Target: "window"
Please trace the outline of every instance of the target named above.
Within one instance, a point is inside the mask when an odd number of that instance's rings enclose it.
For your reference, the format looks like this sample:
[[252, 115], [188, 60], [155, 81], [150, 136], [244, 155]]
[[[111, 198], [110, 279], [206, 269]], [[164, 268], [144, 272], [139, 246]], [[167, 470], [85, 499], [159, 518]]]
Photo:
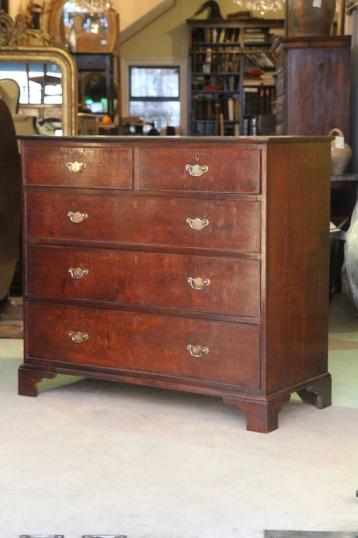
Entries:
[[147, 123], [153, 123], [158, 130], [165, 129], [167, 126], [180, 127], [180, 70], [179, 66], [130, 66], [129, 71], [129, 112], [130, 116], [137, 116]]
[[20, 88], [20, 104], [62, 104], [62, 97], [61, 72], [58, 65], [52, 63], [24, 62], [2, 62], [0, 68], [0, 79], [12, 79], [16, 81]]

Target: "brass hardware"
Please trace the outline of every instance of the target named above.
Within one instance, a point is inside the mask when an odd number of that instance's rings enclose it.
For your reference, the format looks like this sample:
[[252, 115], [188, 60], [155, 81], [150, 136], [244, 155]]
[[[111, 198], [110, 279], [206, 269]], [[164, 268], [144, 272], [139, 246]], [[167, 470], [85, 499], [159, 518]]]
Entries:
[[203, 165], [195, 164], [193, 165], [187, 164], [185, 168], [189, 173], [190, 175], [195, 177], [199, 177], [203, 175], [207, 172], [208, 172], [208, 167], [207, 165]]
[[201, 290], [210, 286], [211, 282], [211, 280], [209, 278], [205, 279], [199, 278], [201, 277], [195, 278], [189, 277], [187, 281], [192, 288], [196, 290]]
[[86, 163], [82, 162], [75, 161], [73, 162], [68, 162], [67, 161], [66, 166], [70, 172], [74, 173], [78, 173], [82, 171], [86, 166]]
[[71, 222], [76, 223], [80, 223], [87, 219], [88, 218], [88, 214], [87, 213], [75, 212], [69, 211], [67, 214]]
[[199, 358], [209, 353], [209, 348], [198, 345], [192, 346], [194, 345], [188, 345], [187, 348], [187, 350], [191, 356], [195, 358]]
[[73, 279], [78, 280], [88, 275], [89, 274], [89, 270], [87, 268], [75, 267], [77, 268], [71, 267], [68, 270], [68, 271]]
[[89, 337], [88, 333], [75, 331], [70, 331], [68, 334], [72, 341], [77, 344], [80, 344], [88, 340]]
[[200, 231], [202, 230], [209, 225], [209, 221], [208, 219], [194, 218], [187, 218], [186, 221], [191, 229], [192, 229], [196, 231]]

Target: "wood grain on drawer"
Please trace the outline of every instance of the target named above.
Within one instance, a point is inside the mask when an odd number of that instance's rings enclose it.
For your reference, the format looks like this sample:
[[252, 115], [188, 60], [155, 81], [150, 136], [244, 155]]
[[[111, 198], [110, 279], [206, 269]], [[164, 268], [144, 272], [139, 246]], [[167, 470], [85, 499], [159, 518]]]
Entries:
[[[85, 240], [115, 243], [142, 244], [227, 250], [250, 253], [260, 252], [260, 203], [247, 200], [202, 200], [137, 196], [131, 195], [125, 196], [94, 193], [78, 194], [68, 189], [60, 191], [41, 189], [26, 193], [27, 205], [27, 231], [29, 237], [74, 240]], [[73, 223], [68, 216], [68, 212], [84, 214], [88, 216], [81, 223]]]
[[[113, 368], [126, 371], [156, 373], [178, 377], [225, 383], [252, 388], [258, 388], [260, 375], [259, 342], [259, 326], [254, 325], [190, 319], [115, 311], [62, 307], [29, 303], [28, 308], [27, 324], [28, 346], [28, 355], [34, 358], [73, 364]], [[75, 343], [72, 338], [83, 342]]]
[[260, 193], [260, 150], [238, 148], [237, 144], [217, 147], [208, 147], [204, 149], [199, 149], [194, 146], [171, 148], [144, 148], [135, 150], [135, 182], [136, 188], [146, 190], [166, 190], [209, 191], [233, 193]]
[[260, 262], [255, 260], [236, 259], [219, 257], [153, 253], [149, 252], [91, 249], [93, 250], [55, 247], [34, 247], [28, 247], [27, 292], [31, 295], [43, 297], [106, 301], [142, 305], [183, 308], [195, 311], [257, 317], [260, 315]]
[[24, 147], [25, 183], [35, 185], [47, 185], [81, 187], [123, 189], [132, 189], [132, 150], [126, 148], [101, 146], [64, 146], [47, 144], [27, 143]]

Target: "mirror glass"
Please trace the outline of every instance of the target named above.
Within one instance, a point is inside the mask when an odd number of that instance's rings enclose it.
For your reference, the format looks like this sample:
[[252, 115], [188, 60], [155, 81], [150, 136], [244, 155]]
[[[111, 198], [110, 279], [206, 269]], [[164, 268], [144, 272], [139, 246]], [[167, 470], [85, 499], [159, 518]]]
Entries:
[[69, 47], [72, 52], [80, 51], [81, 52], [103, 52], [107, 51], [110, 41], [109, 23], [106, 11], [107, 7], [106, 2], [98, 1], [97, 3], [92, 0], [92, 2], [73, 0], [69, 0], [64, 4], [63, 15], [63, 21], [65, 42]]
[[20, 89], [20, 94], [18, 114], [34, 117], [36, 122], [36, 127], [40, 134], [53, 135], [63, 135], [63, 83], [61, 69], [56, 63], [52, 62], [30, 61], [5, 61], [0, 59], [0, 79], [11, 79], [16, 81]]

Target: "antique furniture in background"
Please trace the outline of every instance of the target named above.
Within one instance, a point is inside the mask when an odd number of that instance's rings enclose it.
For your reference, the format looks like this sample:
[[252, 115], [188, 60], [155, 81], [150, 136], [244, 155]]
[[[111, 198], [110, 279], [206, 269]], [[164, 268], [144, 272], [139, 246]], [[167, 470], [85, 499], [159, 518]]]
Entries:
[[36, 126], [36, 117], [26, 116], [18, 113], [20, 97], [20, 88], [17, 82], [11, 79], [0, 79], [0, 98], [5, 102], [9, 109], [14, 124], [16, 135], [33, 135], [38, 134]]
[[22, 140], [26, 285], [25, 294], [26, 357], [19, 371], [19, 394], [37, 396], [37, 383], [59, 372], [220, 396], [225, 403], [239, 407], [247, 416], [247, 429], [264, 432], [277, 428], [280, 409], [293, 392], [320, 408], [330, 405], [330, 376], [327, 370], [330, 143], [328, 137], [306, 138], [192, 138], [120, 137], [51, 139], [42, 137]]
[[275, 104], [276, 118], [276, 133], [288, 135], [327, 135], [331, 129], [338, 128], [344, 133], [345, 138], [349, 141], [350, 137], [350, 111], [351, 83], [350, 36], [334, 36], [332, 37], [290, 37], [278, 39], [274, 42], [273, 49], [276, 59], [276, 100]]
[[[0, 14], [0, 78], [11, 78], [10, 74], [19, 81], [21, 93], [19, 113], [29, 116], [36, 117], [43, 122], [52, 118], [56, 119], [64, 135], [77, 135], [77, 72], [74, 60], [63, 48], [52, 45], [50, 36], [39, 31], [28, 29], [20, 17], [15, 24], [7, 14]], [[30, 96], [35, 84], [38, 89], [39, 98], [31, 99]], [[54, 92], [49, 89], [54, 85], [60, 88], [59, 95], [52, 99]], [[52, 101], [51, 105], [46, 101]]]
[[116, 54], [104, 53], [93, 54], [83, 53], [72, 53], [76, 62], [78, 71], [79, 95], [79, 103], [83, 110], [87, 108], [95, 115], [99, 117], [105, 114], [110, 116], [112, 120], [115, 118], [120, 119], [120, 99], [119, 76], [119, 58]]
[[[350, 143], [351, 54], [350, 49], [350, 36], [334, 36], [332, 37], [289, 37], [276, 40], [273, 47], [276, 58], [276, 99], [275, 103], [276, 123], [276, 134], [281, 135], [327, 135], [332, 129], [337, 128], [342, 131], [346, 139]], [[350, 204], [346, 205], [346, 198], [351, 196], [351, 192], [341, 188], [332, 192], [332, 204], [331, 213], [332, 219], [337, 225], [341, 225], [342, 208], [346, 207], [344, 218], [350, 218], [351, 213]]]

